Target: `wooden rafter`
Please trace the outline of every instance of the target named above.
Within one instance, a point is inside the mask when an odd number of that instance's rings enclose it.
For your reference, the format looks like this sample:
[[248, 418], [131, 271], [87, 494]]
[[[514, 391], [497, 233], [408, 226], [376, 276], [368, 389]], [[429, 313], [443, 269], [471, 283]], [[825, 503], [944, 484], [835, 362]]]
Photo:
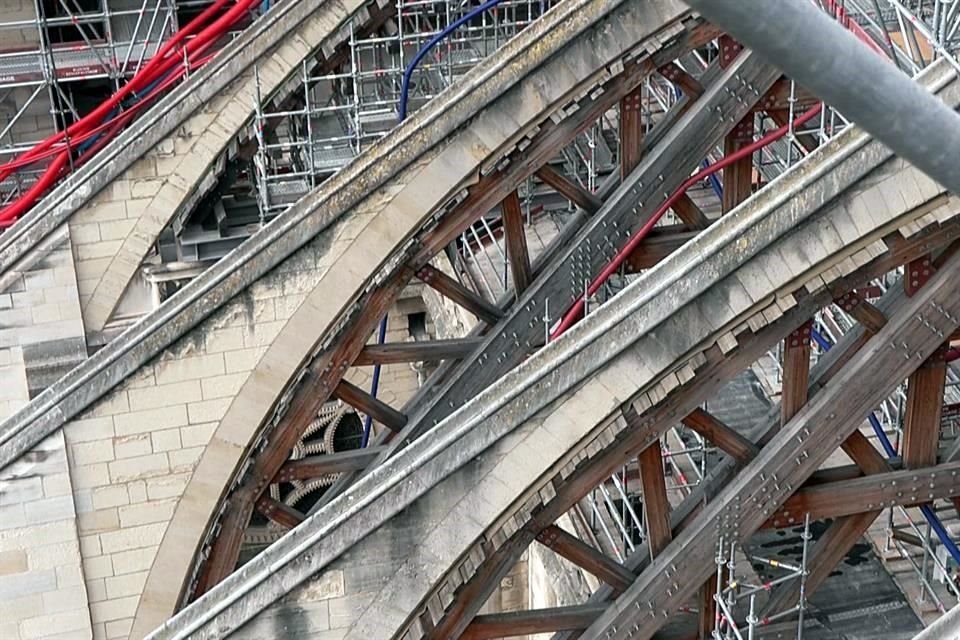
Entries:
[[499, 308], [472, 291], [446, 274], [430, 265], [425, 265], [416, 271], [416, 277], [445, 297], [461, 306], [480, 319], [488, 324], [494, 324], [504, 316], [503, 312]]
[[282, 502], [265, 495], [260, 497], [256, 503], [256, 510], [271, 521], [286, 529], [292, 529], [301, 523], [306, 518], [303, 514]]
[[672, 533], [670, 523], [670, 506], [667, 496], [663, 464], [663, 456], [659, 438], [641, 451], [638, 457], [642, 489], [642, 494], [645, 519], [645, 525], [651, 557], [655, 558], [669, 543], [672, 539]]
[[754, 457], [759, 449], [755, 444], [725, 424], [707, 411], [697, 408], [681, 420], [685, 426], [695, 431], [714, 444], [741, 464], [744, 464]]
[[[809, 91], [792, 83], [790, 79], [784, 77], [777, 81], [758, 103], [756, 109], [769, 112], [774, 111], [787, 111], [788, 116], [792, 98], [794, 108], [795, 118], [819, 100]], [[779, 122], [778, 127], [783, 125]]]
[[676, 215], [686, 224], [692, 228], [702, 230], [707, 228], [712, 223], [706, 215], [687, 194], [682, 194], [674, 203], [671, 208]]
[[852, 479], [810, 486], [801, 489], [788, 499], [769, 520], [768, 525], [775, 528], [793, 526], [803, 521], [803, 515], [809, 512], [811, 519], [830, 519], [872, 512], [879, 513], [878, 507], [896, 505], [909, 506], [935, 499], [947, 499], [960, 494], [960, 486], [950, 474], [960, 474], [960, 463], [953, 462], [920, 469], [924, 475], [918, 476], [916, 470], [891, 471]]
[[840, 298], [837, 302], [838, 306], [856, 320], [866, 329], [874, 333], [880, 330], [886, 322], [886, 316], [875, 306], [866, 300], [857, 292], [850, 292]]
[[379, 455], [385, 451], [385, 447], [377, 446], [327, 454], [311, 456], [286, 462], [281, 468], [274, 481], [276, 483], [294, 480], [308, 480], [322, 477], [331, 474], [361, 470], [376, 459]]
[[602, 201], [597, 196], [560, 173], [548, 164], [544, 164], [534, 174], [556, 191], [589, 214], [595, 214], [602, 205]]
[[699, 234], [698, 230], [690, 231], [683, 227], [665, 227], [649, 234], [629, 255], [624, 265], [625, 273], [636, 273], [654, 266]]
[[807, 401], [808, 393], [812, 322], [808, 321], [790, 335], [784, 344], [782, 369], [783, 373], [781, 408], [781, 419], [784, 424], [792, 418]]
[[945, 347], [942, 347], [917, 369], [908, 380], [907, 396], [904, 417], [904, 435], [902, 453], [904, 464], [907, 468], [919, 468], [929, 466], [936, 462], [941, 424], [941, 415], [946, 377]]
[[386, 343], [381, 345], [371, 344], [364, 347], [354, 362], [354, 366], [366, 366], [378, 364], [391, 364], [421, 362], [434, 362], [451, 359], [459, 359], [465, 357], [481, 344], [483, 338], [475, 337], [460, 338], [432, 341], [421, 341], [397, 343]]
[[515, 293], [518, 297], [528, 288], [533, 278], [524, 225], [522, 208], [518, 194], [515, 189], [502, 201], [502, 220], [507, 250], [507, 255], [513, 279]]
[[704, 93], [705, 89], [703, 85], [696, 79], [674, 62], [659, 67], [658, 71], [665, 79], [678, 86], [688, 96], [692, 98], [698, 97]]
[[625, 180], [628, 175], [639, 165], [642, 158], [643, 127], [642, 116], [642, 87], [639, 87], [620, 101], [620, 170], [621, 180]]
[[334, 396], [365, 413], [378, 422], [398, 433], [407, 424], [407, 417], [401, 413], [357, 386], [345, 380], [341, 380], [334, 391]]
[[459, 636], [462, 640], [482, 640], [570, 630], [586, 629], [604, 610], [606, 606], [586, 604], [546, 609], [483, 615], [477, 616], [464, 633]]
[[537, 541], [549, 548], [562, 557], [585, 570], [612, 587], [618, 592], [624, 591], [636, 577], [622, 565], [611, 559], [598, 550], [555, 525], [550, 525], [536, 536]]
[[[723, 169], [723, 181], [722, 212], [726, 214], [752, 195], [753, 176], [753, 158], [751, 154], [734, 162]], [[755, 114], [750, 113], [724, 138], [724, 156], [729, 156], [739, 151], [753, 142]]]

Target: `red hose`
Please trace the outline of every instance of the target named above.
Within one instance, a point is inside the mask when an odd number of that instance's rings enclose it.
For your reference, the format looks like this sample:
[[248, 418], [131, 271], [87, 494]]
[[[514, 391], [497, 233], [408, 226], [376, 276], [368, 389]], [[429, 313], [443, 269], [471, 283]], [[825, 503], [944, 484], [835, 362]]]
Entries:
[[[155, 77], [153, 73], [157, 64], [163, 60], [172, 48], [195, 31], [215, 13], [232, 0], [217, 0], [217, 2], [199, 15], [182, 29], [177, 32], [137, 74], [114, 94], [91, 112], [62, 131], [53, 134], [34, 146], [31, 150], [21, 155], [17, 160], [34, 158], [41, 159], [36, 155], [49, 148], [55, 143], [80, 134], [88, 123], [98, 120], [105, 115], [138, 88], [149, 85], [145, 80], [149, 77], [151, 82]], [[7, 167], [14, 163], [0, 164], [0, 181], [8, 176]]]
[[[137, 113], [148, 105], [166, 89], [175, 83], [184, 72], [179, 71], [158, 85], [140, 101], [116, 117], [104, 123], [72, 141], [73, 145], [80, 144], [106, 130], [106, 134], [86, 151], [74, 164], [73, 169], [81, 166], [108, 143]], [[0, 228], [9, 227], [19, 217], [28, 211], [40, 196], [60, 178], [65, 166], [69, 160], [69, 149], [56, 149], [44, 155], [51, 157], [56, 156], [56, 160], [48, 166], [38, 181], [25, 193], [20, 196], [15, 202], [0, 210]], [[213, 56], [209, 56], [202, 61], [207, 62]]]
[[[14, 202], [0, 211], [0, 227], [6, 227], [31, 208], [40, 197], [62, 177], [75, 147], [102, 133], [102, 137], [78, 158], [73, 167], [82, 165], [95, 153], [101, 149], [131, 120], [133, 116], [174, 83], [186, 72], [183, 62], [196, 70], [211, 59], [212, 55], [202, 55], [210, 48], [260, 0], [217, 0], [213, 4], [175, 34], [128, 82], [109, 98], [63, 131], [50, 136], [13, 160], [0, 166], [0, 182], [19, 169], [50, 158], [55, 158], [34, 185]], [[133, 93], [156, 84], [133, 105], [104, 123], [100, 121]], [[231, 2], [236, 3], [222, 15], [211, 22], [215, 15]], [[194, 33], [198, 34], [181, 47], [181, 43]]]
[[[550, 334], [551, 341], [562, 334], [580, 318], [583, 312], [586, 297], [595, 294], [606, 281], [623, 263], [632, 252], [646, 237], [662, 217], [686, 192], [691, 186], [722, 169], [752, 154], [786, 135], [790, 129], [789, 124], [776, 129], [760, 139], [691, 176], [658, 208], [650, 219], [634, 233], [628, 242], [614, 257], [591, 283], [585, 295], [578, 298], [574, 304], [564, 315], [560, 323]], [[793, 121], [792, 126], [797, 127], [809, 121], [821, 111], [822, 105], [818, 104]]]
[[877, 53], [887, 57], [887, 53], [871, 38], [864, 28], [857, 23], [853, 21], [849, 14], [844, 7], [838, 4], [837, 0], [823, 0], [824, 7], [833, 14], [839, 22]]

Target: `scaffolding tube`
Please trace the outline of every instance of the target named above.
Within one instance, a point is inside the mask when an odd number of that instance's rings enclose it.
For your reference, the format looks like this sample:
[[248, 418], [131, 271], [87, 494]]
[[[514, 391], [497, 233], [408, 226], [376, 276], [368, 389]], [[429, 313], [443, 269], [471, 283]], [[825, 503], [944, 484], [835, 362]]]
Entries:
[[960, 166], [956, 161], [955, 150], [960, 147], [960, 116], [904, 74], [889, 65], [856, 37], [819, 10], [808, 0], [781, 0], [777, 2], [762, 0], [684, 0], [692, 7], [699, 11], [711, 22], [726, 30], [832, 106], [836, 108], [894, 151], [955, 193], [960, 193]]
[[[929, 504], [920, 505], [920, 510], [929, 525], [956, 563], [960, 566], [960, 550], [951, 538], [939, 518]], [[888, 458], [893, 458], [897, 456], [897, 452], [876, 416], [872, 410], [868, 416], [868, 420], [884, 451]], [[829, 351], [834, 344], [815, 329], [810, 332], [813, 339], [822, 350]]]

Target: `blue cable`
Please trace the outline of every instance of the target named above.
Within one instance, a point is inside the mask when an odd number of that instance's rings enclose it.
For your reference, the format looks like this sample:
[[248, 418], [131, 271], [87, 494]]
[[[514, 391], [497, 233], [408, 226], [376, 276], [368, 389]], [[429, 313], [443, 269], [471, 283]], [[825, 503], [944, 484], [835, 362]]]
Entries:
[[[960, 567], [960, 550], [950, 537], [942, 523], [929, 504], [923, 504], [920, 508], [922, 514], [931, 528], [958, 565]], [[896, 457], [897, 453], [873, 411], [867, 416], [871, 426], [887, 456], [891, 458]], [[815, 342], [825, 351], [829, 351], [833, 345], [830, 341], [814, 329], [811, 334]]]
[[[443, 29], [424, 45], [405, 68], [402, 78], [401, 91], [398, 108], [399, 121], [403, 122], [407, 116], [407, 108], [410, 80], [413, 72], [421, 61], [432, 48], [466, 22], [498, 5], [503, 0], [487, 0], [489, 1], [472, 10]], [[373, 398], [377, 398], [381, 369], [381, 364], [375, 364], [371, 386], [371, 394]], [[361, 447], [367, 447], [372, 427], [372, 419], [368, 414], [365, 419], [361, 443]], [[377, 345], [384, 345], [387, 327], [388, 316], [386, 314], [381, 321], [379, 327]]]
[[[375, 364], [374, 369], [371, 386], [371, 397], [377, 398], [381, 369], [381, 364]], [[368, 414], [365, 419], [361, 445], [361, 449], [368, 446], [372, 425], [372, 417]], [[386, 334], [388, 315], [385, 315], [379, 325], [377, 344], [380, 345], [384, 344]]]
[[[723, 188], [717, 177], [715, 173], [713, 173], [708, 176], [708, 180], [710, 184], [718, 198], [722, 200], [723, 194]], [[705, 169], [710, 166], [709, 161], [705, 159], [702, 164], [702, 168]]]
[[407, 105], [409, 89], [409, 83], [413, 72], [419, 63], [433, 47], [465, 23], [499, 4], [503, 0], [490, 0], [477, 7], [450, 24], [428, 41], [417, 53], [405, 69], [402, 79], [399, 107], [399, 119], [401, 123], [407, 117]]

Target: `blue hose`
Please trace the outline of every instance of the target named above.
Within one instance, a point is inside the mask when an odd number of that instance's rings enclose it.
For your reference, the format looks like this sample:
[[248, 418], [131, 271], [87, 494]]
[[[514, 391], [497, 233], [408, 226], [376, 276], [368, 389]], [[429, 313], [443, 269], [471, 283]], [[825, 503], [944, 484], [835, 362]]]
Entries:
[[[715, 173], [711, 173], [708, 177], [710, 184], [717, 197], [722, 200], [723, 196], [723, 188], [720, 182]], [[703, 169], [709, 168], [710, 164], [708, 160], [704, 160], [702, 164]]]
[[[929, 525], [956, 563], [960, 566], [960, 550], [951, 538], [942, 523], [928, 503], [920, 507], [921, 512]], [[868, 415], [868, 420], [884, 451], [889, 458], [896, 457], [897, 452], [873, 411]], [[813, 329], [812, 336], [815, 342], [826, 352], [834, 345], [817, 331]]]
[[499, 4], [503, 0], [490, 0], [472, 10], [450, 24], [428, 41], [415, 55], [404, 71], [402, 79], [399, 107], [399, 119], [401, 123], [407, 117], [407, 105], [409, 89], [409, 83], [413, 72], [419, 63], [433, 47], [465, 23]]
[[[371, 397], [376, 398], [377, 396], [381, 371], [381, 364], [375, 364], [374, 369], [371, 386]], [[372, 417], [368, 414], [365, 419], [361, 444], [361, 448], [367, 447], [369, 440], [372, 427]], [[388, 316], [385, 314], [379, 325], [377, 344], [380, 345], [384, 344], [386, 333]]]
[[[437, 34], [420, 49], [404, 70], [398, 109], [400, 123], [406, 119], [410, 79], [414, 70], [420, 62], [432, 48], [466, 22], [499, 4], [503, 0], [489, 0], [450, 24]], [[371, 396], [376, 399], [378, 391], [381, 369], [381, 364], [376, 364], [374, 368], [371, 386]], [[365, 419], [362, 437], [361, 447], [367, 447], [372, 427], [372, 419], [368, 414]], [[388, 317], [386, 314], [380, 323], [377, 342], [378, 346], [384, 344], [387, 326]]]

